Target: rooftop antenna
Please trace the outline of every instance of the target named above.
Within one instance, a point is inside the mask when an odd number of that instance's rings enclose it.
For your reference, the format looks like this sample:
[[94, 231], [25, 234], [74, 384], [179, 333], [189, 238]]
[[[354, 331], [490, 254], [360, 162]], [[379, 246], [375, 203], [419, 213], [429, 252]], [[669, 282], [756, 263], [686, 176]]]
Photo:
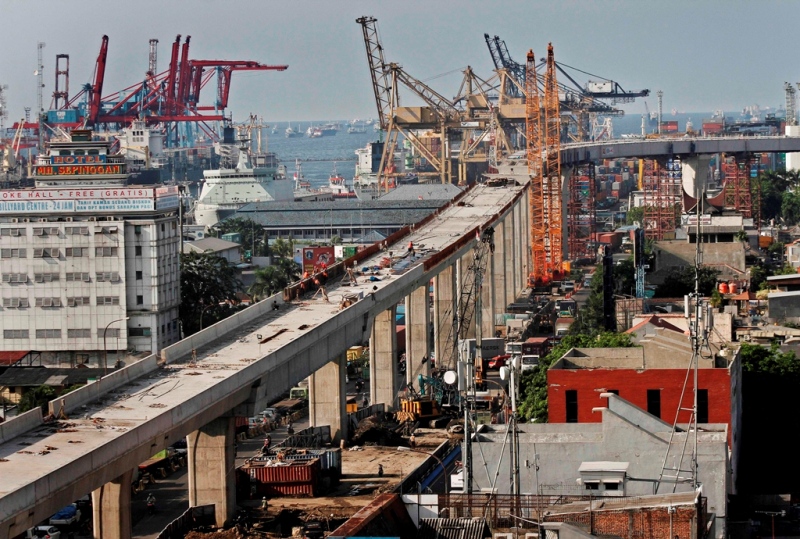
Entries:
[[[684, 312], [687, 319], [690, 331], [689, 337], [692, 348], [692, 356], [687, 371], [665, 454], [659, 479], [654, 486], [656, 495], [662, 482], [672, 483], [672, 493], [676, 492], [678, 483], [690, 483], [693, 489], [699, 488], [698, 469], [698, 427], [697, 423], [698, 403], [698, 372], [701, 347], [708, 345], [708, 330], [712, 325], [710, 305], [700, 297], [700, 268], [702, 264], [702, 217], [706, 187], [706, 178], [695, 183], [696, 212], [695, 286], [693, 294], [684, 296]], [[671, 469], [667, 465], [673, 440], [678, 428], [678, 420], [682, 411], [690, 411], [689, 429], [676, 464]], [[683, 402], [689, 383], [690, 373], [692, 377], [693, 400], [691, 408], [683, 408]], [[688, 444], [691, 438], [693, 446], [689, 469], [682, 469]], [[667, 475], [667, 471], [673, 472]]]

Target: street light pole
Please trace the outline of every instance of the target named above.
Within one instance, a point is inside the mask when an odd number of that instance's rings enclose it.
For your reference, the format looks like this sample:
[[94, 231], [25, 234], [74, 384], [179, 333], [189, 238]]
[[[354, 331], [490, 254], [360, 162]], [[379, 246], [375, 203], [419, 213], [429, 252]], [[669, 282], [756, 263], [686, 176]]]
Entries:
[[444, 489], [445, 490], [444, 494], [448, 496], [448, 483], [449, 483], [445, 466], [440, 458], [435, 455], [435, 454], [420, 450], [404, 446], [398, 446], [396, 451], [416, 452], [422, 454], [427, 455], [435, 459], [441, 467], [442, 469], [445, 484]]
[[107, 355], [106, 336], [108, 328], [114, 323], [122, 321], [126, 321], [130, 319], [130, 317], [123, 318], [117, 319], [108, 323], [104, 329], [103, 336], [104, 365], [104, 376], [107, 375]]
[[213, 304], [210, 304], [210, 305], [203, 307], [201, 311], [200, 320], [200, 331], [202, 331], [203, 327], [203, 316], [206, 311], [212, 307], [213, 307]]

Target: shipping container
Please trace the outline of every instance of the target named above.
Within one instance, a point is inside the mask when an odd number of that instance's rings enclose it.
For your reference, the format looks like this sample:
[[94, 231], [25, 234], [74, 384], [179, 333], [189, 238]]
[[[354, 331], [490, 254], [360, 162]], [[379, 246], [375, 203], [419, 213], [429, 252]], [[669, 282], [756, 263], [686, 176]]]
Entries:
[[258, 462], [254, 461], [243, 466], [237, 470], [237, 484], [242, 490], [252, 492], [259, 498], [263, 496], [317, 496], [319, 489], [319, 482], [321, 471], [320, 458], [315, 458], [305, 461], [287, 461], [276, 465], [277, 461]]

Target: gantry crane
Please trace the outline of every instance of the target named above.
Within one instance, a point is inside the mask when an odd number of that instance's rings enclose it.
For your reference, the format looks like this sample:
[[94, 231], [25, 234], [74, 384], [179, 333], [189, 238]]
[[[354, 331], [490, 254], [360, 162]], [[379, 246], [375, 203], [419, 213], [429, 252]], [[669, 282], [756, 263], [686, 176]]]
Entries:
[[[378, 35], [376, 17], [364, 16], [355, 20], [361, 26], [381, 127], [387, 132], [378, 179], [380, 185], [385, 177], [400, 174], [390, 171], [398, 135], [402, 134], [435, 171], [418, 173], [422, 177], [438, 177], [442, 183], [452, 183], [452, 147], [457, 144], [463, 151], [462, 138], [454, 135], [466, 129], [476, 129], [488, 132], [491, 124], [488, 112], [481, 118], [475, 118], [471, 108], [476, 100], [476, 109], [489, 110], [488, 99], [483, 96], [449, 99], [407, 72], [399, 64], [386, 61], [383, 48]], [[401, 107], [399, 91], [402, 85], [422, 99], [426, 106]], [[438, 149], [434, 149], [430, 143], [426, 144], [416, 132], [420, 130], [426, 130], [436, 138]], [[465, 73], [465, 78], [474, 78], [469, 67]], [[462, 123], [469, 118], [468, 126]], [[459, 153], [459, 162], [464, 159]], [[474, 143], [476, 137], [470, 137]]]
[[[216, 138], [215, 130], [203, 122], [224, 121], [230, 90], [232, 71], [243, 71], [286, 70], [288, 65], [267, 65], [252, 61], [202, 60], [193, 60], [189, 58], [190, 35], [181, 46], [179, 34], [172, 46], [170, 63], [167, 70], [159, 74], [151, 73], [156, 65], [156, 40], [150, 40], [150, 56], [144, 81], [104, 97], [102, 95], [108, 48], [108, 36], [103, 36], [92, 83], [84, 86], [81, 92], [66, 101], [62, 108], [76, 108], [85, 99], [86, 109], [81, 123], [92, 126], [107, 124], [128, 125], [134, 120], [143, 119], [149, 125], [168, 122], [175, 130], [178, 123], [197, 122], [211, 138]], [[201, 89], [216, 75], [217, 79], [217, 97], [212, 105], [199, 105]]]

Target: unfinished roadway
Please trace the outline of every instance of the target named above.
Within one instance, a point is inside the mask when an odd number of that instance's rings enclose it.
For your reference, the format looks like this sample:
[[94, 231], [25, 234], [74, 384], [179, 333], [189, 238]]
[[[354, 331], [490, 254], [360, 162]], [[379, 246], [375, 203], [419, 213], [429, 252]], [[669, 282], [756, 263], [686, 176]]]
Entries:
[[[511, 283], [500, 285], [499, 302], [524, 286], [527, 246], [527, 211], [526, 180], [495, 187], [480, 185], [468, 190], [422, 222], [406, 228], [345, 262], [358, 269], [383, 265], [388, 255], [404, 252], [409, 241], [415, 242], [415, 255], [390, 268], [376, 272], [376, 280], [360, 277], [358, 283], [345, 285], [341, 263], [331, 268], [327, 291], [330, 303], [321, 294], [295, 299], [296, 289], [287, 289], [165, 349], [50, 403], [50, 415], [44, 418], [39, 408], [0, 424], [0, 539], [14, 537], [90, 491], [95, 495], [95, 536], [128, 538], [130, 525], [125, 509], [131, 470], [153, 455], [189, 435], [190, 503], [219, 498], [224, 517], [231, 512], [233, 461], [229, 451], [220, 448], [216, 458], [203, 445], [201, 432], [220, 418], [251, 414], [345, 353], [348, 348], [375, 338], [374, 320], [415, 291], [423, 290], [427, 302], [429, 281], [471, 252], [477, 233], [490, 226], [498, 229], [500, 263], [493, 272], [510, 274]], [[332, 379], [312, 379], [312, 425], [314, 418], [314, 393], [327, 383], [339, 404], [329, 402], [331, 410], [317, 412], [315, 417], [345, 418], [344, 372]], [[391, 402], [396, 376], [394, 365], [372, 375], [372, 392], [375, 402]], [[349, 297], [351, 305], [343, 307], [340, 302]]]

